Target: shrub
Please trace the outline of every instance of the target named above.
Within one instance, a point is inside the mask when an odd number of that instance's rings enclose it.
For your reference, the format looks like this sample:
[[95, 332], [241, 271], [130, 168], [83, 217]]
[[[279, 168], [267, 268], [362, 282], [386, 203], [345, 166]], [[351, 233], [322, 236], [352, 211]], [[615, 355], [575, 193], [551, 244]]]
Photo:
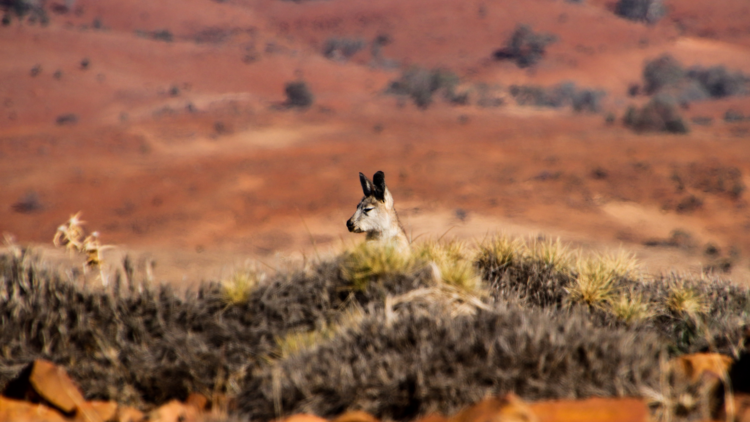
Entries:
[[150, 34], [152, 39], [157, 40], [168, 42], [172, 42], [173, 41], [173, 37], [172, 32], [166, 29], [161, 29], [163, 30], [158, 30], [154, 31]]
[[741, 197], [746, 187], [743, 181], [743, 175], [741, 170], [736, 167], [720, 165], [704, 165], [697, 163], [692, 163], [681, 168], [676, 168], [673, 173], [672, 178], [676, 185], [678, 191], [684, 190], [686, 186], [709, 194], [726, 195], [730, 198], [735, 200]]
[[519, 68], [526, 68], [535, 65], [544, 55], [548, 45], [557, 41], [557, 37], [553, 34], [545, 33], [535, 33], [529, 25], [522, 24], [517, 26], [514, 31], [506, 42], [506, 46], [494, 52], [494, 57], [499, 60], [503, 60], [507, 59], [514, 60]]
[[419, 107], [425, 109], [432, 103], [434, 93], [442, 91], [445, 99], [455, 103], [460, 103], [467, 100], [462, 98], [463, 94], [456, 94], [455, 89], [460, 81], [456, 74], [448, 70], [438, 68], [430, 70], [417, 67], [413, 67], [403, 72], [399, 79], [391, 82], [386, 92], [397, 95], [403, 95], [411, 97], [415, 104]]
[[[658, 386], [660, 362], [669, 354], [710, 350], [732, 355], [742, 338], [743, 326], [750, 321], [750, 296], [747, 288], [704, 276], [698, 280], [669, 275], [646, 281], [635, 278], [633, 261], [626, 255], [588, 260], [592, 273], [604, 274], [611, 292], [600, 307], [577, 306], [570, 293], [583, 272], [571, 263], [576, 256], [557, 241], [520, 241], [501, 236], [483, 244], [476, 254], [457, 243], [417, 245], [414, 255], [401, 258], [358, 249], [296, 271], [280, 271], [263, 279], [254, 272], [242, 272], [227, 284], [205, 283], [196, 291], [178, 295], [167, 286], [151, 286], [148, 281], [138, 282], [129, 263], [124, 262], [125, 274], [105, 288], [88, 288], [70, 271], [65, 279], [16, 246], [0, 260], [0, 388], [26, 364], [39, 357], [61, 364], [81, 386], [87, 399], [111, 399], [147, 407], [175, 398], [183, 400], [189, 391], [238, 397], [239, 408], [251, 417], [265, 420], [302, 410], [329, 416], [354, 406], [386, 419], [405, 420], [435, 410], [451, 412], [486, 395], [513, 391], [527, 399], [636, 395]], [[474, 296], [437, 278], [435, 268], [460, 264], [458, 280], [466, 280], [463, 264], [470, 261], [493, 297]], [[347, 268], [365, 268], [362, 286], [355, 286]]]
[[355, 329], [348, 330], [311, 351], [283, 360], [255, 375], [247, 377], [243, 393], [238, 400], [240, 410], [253, 420], [271, 420], [293, 413], [306, 412], [330, 418], [348, 409], [361, 409], [383, 420], [413, 420], [419, 416], [438, 411], [449, 414], [486, 396], [514, 392], [526, 400], [638, 395], [641, 388], [656, 388], [658, 384], [659, 358], [663, 347], [653, 334], [592, 327], [580, 314], [558, 319], [539, 311], [529, 311], [518, 308], [483, 311], [475, 316], [451, 317], [433, 306], [405, 302], [390, 321], [379, 310], [369, 316]]
[[140, 37], [167, 42], [172, 42], [174, 38], [170, 30], [166, 29], [162, 29], [160, 30], [151, 31], [137, 30], [136, 29], [135, 34]]
[[44, 209], [44, 207], [37, 192], [32, 190], [23, 195], [20, 199], [11, 206], [15, 212], [24, 213], [31, 213], [40, 211]]
[[644, 86], [646, 93], [650, 95], [655, 93], [664, 87], [677, 84], [685, 77], [686, 73], [681, 63], [672, 56], [668, 54], [664, 54], [657, 58], [646, 63], [643, 69], [643, 74]]
[[739, 71], [731, 73], [722, 65], [705, 68], [697, 66], [686, 70], [681, 63], [668, 54], [665, 54], [647, 62], [644, 67], [643, 76], [646, 94], [654, 94], [660, 92], [666, 92], [672, 95], [681, 103], [687, 103], [708, 98], [721, 98], [729, 96], [742, 95], [748, 91], [748, 85], [750, 78]]
[[620, 0], [616, 3], [615, 12], [617, 15], [630, 20], [653, 24], [659, 21], [667, 12], [662, 0]]
[[707, 68], [695, 67], [691, 68], [687, 73], [688, 77], [700, 83], [710, 96], [716, 98], [740, 95], [747, 93], [747, 85], [750, 79], [740, 71], [731, 73], [723, 66], [720, 65]]
[[365, 47], [365, 41], [361, 39], [339, 38], [329, 38], [325, 43], [323, 49], [323, 54], [326, 58], [340, 60], [346, 60], [350, 58]]
[[710, 126], [713, 122], [713, 117], [707, 116], [696, 116], [692, 118], [691, 117], [691, 122], [694, 124], [702, 126]]
[[284, 104], [288, 107], [295, 107], [304, 109], [309, 107], [313, 104], [314, 98], [307, 85], [304, 81], [298, 81], [294, 82], [290, 82], [285, 85], [285, 93], [287, 98]]
[[724, 117], [724, 121], [730, 123], [740, 122], [744, 120], [745, 118], [744, 114], [740, 111], [735, 109], [729, 109], [725, 112]]
[[50, 20], [44, 7], [44, 2], [39, 2], [31, 0], [0, 0], [0, 10], [4, 10], [2, 24], [8, 26], [11, 22], [13, 14], [21, 20], [29, 16], [29, 22], [34, 22], [38, 20], [44, 25]]
[[57, 125], [73, 125], [77, 123], [78, 121], [78, 117], [76, 114], [72, 113], [67, 113], [69, 114], [64, 114], [57, 117], [56, 120]]
[[510, 93], [519, 105], [528, 105], [532, 106], [558, 108], [567, 106], [571, 106], [577, 112], [597, 112], [601, 111], [601, 101], [606, 95], [605, 91], [587, 88], [577, 88], [574, 82], [563, 82], [559, 84], [548, 88], [539, 86], [529, 85], [512, 85], [510, 88]]
[[684, 134], [689, 132], [689, 128], [679, 113], [676, 101], [670, 96], [663, 94], [659, 94], [654, 97], [645, 105], [640, 109], [630, 107], [627, 111], [624, 118], [624, 124], [639, 132], [667, 132], [679, 134]]

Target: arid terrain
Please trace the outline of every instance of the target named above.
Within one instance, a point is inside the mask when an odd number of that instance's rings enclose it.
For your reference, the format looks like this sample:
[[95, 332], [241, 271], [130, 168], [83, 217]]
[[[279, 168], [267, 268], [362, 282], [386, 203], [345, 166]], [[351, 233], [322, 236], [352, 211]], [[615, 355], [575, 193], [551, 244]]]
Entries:
[[[668, 14], [653, 26], [616, 17], [611, 1], [410, 0], [293, 2], [277, 0], [177, 0], [110, 2], [78, 0], [66, 8], [62, 2], [48, 2], [49, 23], [13, 20], [0, 29], [0, 231], [54, 259], [66, 257], [50, 245], [57, 227], [79, 210], [88, 230], [100, 231], [110, 266], [117, 266], [122, 255], [129, 254], [140, 268], [154, 261], [156, 279], [186, 284], [223, 277], [232, 267], [256, 260], [271, 267], [290, 257], [313, 257], [363, 240], [344, 226], [362, 195], [357, 175], [384, 171], [405, 228], [412, 238], [455, 237], [473, 242], [497, 234], [556, 237], [595, 252], [622, 248], [635, 252], [650, 273], [717, 271], [741, 284], [750, 281], [750, 211], [746, 186], [750, 186], [750, 120], [725, 121], [730, 108], [750, 117], [750, 95], [694, 101], [680, 110], [691, 131], [687, 134], [637, 133], [621, 123], [627, 107], [648, 102], [646, 94], [628, 95], [630, 85], [642, 83], [643, 64], [667, 52], [686, 66], [724, 65], [728, 70], [750, 72], [750, 4], [745, 0], [667, 2]], [[438, 98], [424, 110], [406, 98], [386, 93], [388, 85], [412, 65], [454, 71], [469, 96], [468, 104], [453, 104]], [[554, 85], [565, 81], [606, 91], [599, 113], [575, 113], [571, 107], [545, 108], [520, 105], [508, 94], [510, 85]], [[557, 36], [537, 65], [527, 68], [492, 57], [520, 23]], [[303, 109], [285, 106], [285, 83], [303, 80], [314, 96], [313, 106]], [[363, 48], [349, 57], [323, 53], [329, 39], [361, 40]], [[478, 100], [488, 92], [495, 96], [487, 104]]]

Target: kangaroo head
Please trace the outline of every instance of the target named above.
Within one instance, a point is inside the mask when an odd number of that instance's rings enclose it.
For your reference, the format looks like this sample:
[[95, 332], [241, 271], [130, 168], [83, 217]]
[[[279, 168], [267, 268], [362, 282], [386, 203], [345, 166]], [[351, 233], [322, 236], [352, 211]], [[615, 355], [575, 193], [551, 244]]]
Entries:
[[385, 183], [383, 171], [378, 171], [371, 182], [363, 173], [359, 174], [364, 196], [357, 206], [357, 210], [347, 222], [347, 227], [350, 232], [359, 233], [366, 232], [369, 240], [390, 240], [395, 238], [399, 241], [405, 241], [406, 238], [395, 211], [393, 198]]

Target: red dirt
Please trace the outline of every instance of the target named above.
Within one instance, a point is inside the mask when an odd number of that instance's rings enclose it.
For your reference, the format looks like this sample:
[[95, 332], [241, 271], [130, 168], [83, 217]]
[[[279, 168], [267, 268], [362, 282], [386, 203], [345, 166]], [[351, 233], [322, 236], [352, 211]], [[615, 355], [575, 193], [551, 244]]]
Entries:
[[[637, 135], [618, 124], [607, 126], [602, 116], [507, 105], [497, 108], [457, 107], [438, 102], [425, 112], [382, 93], [399, 72], [375, 65], [367, 48], [347, 63], [328, 60], [319, 53], [328, 37], [372, 38], [386, 33], [392, 41], [382, 49], [383, 57], [399, 63], [449, 67], [467, 81], [507, 86], [514, 83], [551, 84], [566, 80], [608, 90], [606, 109], [621, 115], [628, 103], [644, 101], [626, 97], [628, 84], [639, 82], [643, 61], [668, 51], [685, 64], [724, 64], [730, 69], [750, 69], [750, 32], [746, 27], [746, 1], [725, 1], [721, 6], [695, 1], [671, 2], [669, 16], [651, 27], [614, 17], [609, 2], [509, 1], [361, 0], [301, 3], [272, 0], [217, 2], [174, 0], [105, 3], [80, 0], [69, 14], [52, 14], [48, 27], [17, 23], [0, 28], [0, 57], [0, 90], [0, 232], [12, 233], [21, 244], [49, 244], [57, 226], [81, 210], [88, 229], [101, 231], [103, 242], [119, 246], [109, 253], [115, 266], [118, 254], [130, 253], [141, 263], [157, 260], [156, 278], [183, 283], [220, 277], [250, 257], [274, 266], [274, 255], [314, 254], [361, 240], [343, 227], [361, 195], [356, 172], [384, 171], [407, 230], [415, 237], [453, 236], [480, 239], [491, 233], [556, 236], [597, 251], [623, 247], [638, 254], [648, 271], [698, 271], [713, 259], [702, 253], [709, 241], [734, 262], [730, 277], [742, 283], [749, 275], [750, 223], [745, 192], [738, 200], [692, 187], [678, 191], [674, 177], [736, 166], [750, 187], [750, 123], [724, 123], [724, 111], [733, 107], [750, 115], [750, 96], [692, 104], [685, 117], [713, 116], [712, 126], [692, 125], [690, 135]], [[518, 22], [560, 37], [534, 71], [521, 70], [511, 63], [490, 60]], [[284, 83], [302, 77], [317, 99], [310, 111], [282, 110]], [[691, 233], [693, 249], [642, 246], [645, 241], [668, 238], [674, 229]], [[676, 205], [692, 194], [703, 200], [703, 206], [691, 212], [677, 213]], [[150, 39], [148, 32], [166, 29], [174, 35], [172, 43]], [[36, 195], [41, 209], [23, 213], [19, 204]], [[73, 125], [55, 125], [57, 116], [75, 112], [79, 121]], [[34, 78], [29, 71], [39, 64], [42, 71]], [[97, 18], [104, 29], [91, 27]]]

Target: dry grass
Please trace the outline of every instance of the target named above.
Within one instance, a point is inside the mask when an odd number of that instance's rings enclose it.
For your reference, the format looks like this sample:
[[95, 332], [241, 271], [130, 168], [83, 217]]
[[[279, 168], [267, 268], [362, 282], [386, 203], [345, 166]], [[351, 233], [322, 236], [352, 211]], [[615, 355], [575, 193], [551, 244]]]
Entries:
[[364, 291], [371, 282], [388, 275], [409, 273], [415, 269], [415, 261], [411, 255], [401, 252], [394, 244], [383, 244], [372, 242], [365, 242], [344, 253], [341, 265], [342, 276], [351, 283], [355, 291]]
[[441, 280], [451, 286], [457, 287], [468, 292], [477, 292], [481, 290], [482, 284], [481, 279], [477, 273], [472, 261], [472, 251], [462, 242], [455, 240], [443, 243], [436, 241], [424, 242], [413, 246], [412, 255], [416, 261], [430, 262], [434, 262], [437, 266]]
[[481, 243], [475, 259], [477, 267], [482, 268], [506, 268], [515, 264], [524, 258], [525, 246], [523, 242], [517, 239], [513, 239], [505, 235], [492, 237], [489, 241]]
[[612, 300], [609, 306], [609, 311], [618, 319], [628, 324], [633, 323], [637, 323], [645, 321], [656, 315], [649, 303], [644, 298], [642, 293], [631, 290], [626, 293], [622, 293]]
[[227, 305], [240, 305], [246, 303], [253, 291], [261, 281], [265, 278], [265, 274], [257, 270], [257, 268], [248, 267], [234, 272], [231, 277], [222, 282], [222, 296]]
[[710, 311], [710, 307], [700, 295], [693, 289], [678, 282], [670, 286], [670, 292], [666, 302], [667, 308], [672, 312], [679, 315], [684, 315], [694, 320], [700, 316]]
[[86, 260], [83, 266], [84, 274], [88, 268], [98, 269], [101, 282], [104, 286], [108, 286], [108, 280], [104, 268], [104, 262], [103, 251], [114, 247], [110, 245], [101, 245], [99, 238], [99, 232], [95, 231], [87, 236], [83, 226], [86, 223], [80, 219], [81, 211], [71, 216], [69, 220], [58, 228], [53, 238], [53, 244], [57, 247], [65, 247], [71, 254], [76, 253], [85, 255]]
[[355, 329], [365, 317], [365, 313], [361, 307], [355, 302], [342, 311], [334, 323], [325, 324], [319, 329], [311, 331], [293, 331], [284, 336], [276, 338], [278, 349], [274, 356], [275, 358], [285, 359], [303, 352], [311, 350], [320, 345], [334, 338], [340, 333], [346, 330]]
[[637, 262], [633, 256], [623, 252], [615, 254], [601, 255], [585, 258], [579, 258], [577, 265], [577, 276], [574, 283], [567, 290], [570, 296], [570, 300], [577, 303], [584, 303], [592, 307], [604, 308], [617, 299], [619, 293], [617, 283], [623, 278], [633, 274], [638, 268]]
[[574, 269], [575, 257], [568, 247], [562, 244], [559, 238], [555, 239], [556, 240], [535, 238], [525, 243], [525, 254], [526, 258], [542, 263], [545, 266], [557, 272], [570, 272]]

